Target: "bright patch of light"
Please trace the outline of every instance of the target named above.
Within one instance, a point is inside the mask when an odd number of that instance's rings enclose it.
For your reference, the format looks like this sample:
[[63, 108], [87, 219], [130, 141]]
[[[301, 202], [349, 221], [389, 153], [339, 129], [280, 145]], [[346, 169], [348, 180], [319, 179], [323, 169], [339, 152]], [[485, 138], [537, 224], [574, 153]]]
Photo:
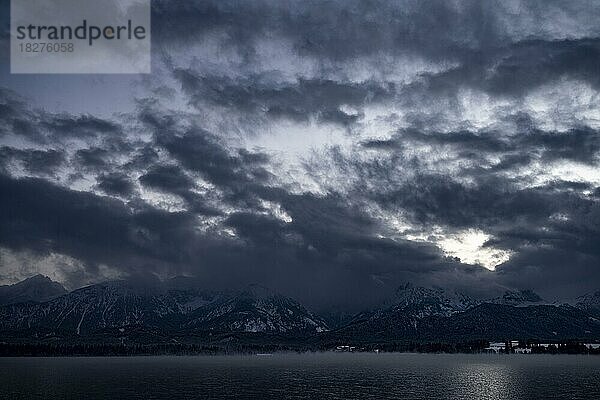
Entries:
[[225, 228], [221, 231], [224, 233], [232, 237], [236, 237], [236, 235], [235, 231], [231, 228]]
[[266, 209], [268, 214], [286, 223], [291, 223], [293, 220], [291, 216], [282, 208], [280, 204], [268, 201], [261, 200], [261, 206]]
[[392, 239], [400, 238], [418, 242], [435, 244], [441, 248], [447, 256], [460, 258], [461, 262], [481, 266], [493, 271], [499, 265], [509, 260], [513, 252], [485, 245], [491, 236], [478, 229], [471, 229], [456, 233], [450, 235], [442, 226], [434, 226], [425, 230], [418, 226], [413, 225], [401, 215], [391, 215], [382, 210], [375, 207], [370, 210], [372, 215], [378, 218], [390, 228], [391, 232], [377, 236], [382, 238], [387, 237]]
[[586, 183], [592, 186], [600, 186], [600, 165], [597, 164], [593, 165], [576, 162], [568, 160], [559, 160], [554, 162], [543, 162], [537, 161], [516, 171], [511, 177], [525, 183], [522, 187], [529, 187], [542, 186], [554, 181], [559, 181], [561, 180], [575, 182]]
[[393, 133], [400, 129], [410, 125], [404, 121], [405, 117], [404, 113], [401, 109], [388, 104], [371, 104], [364, 107], [362, 111], [363, 115], [359, 122], [361, 126], [360, 132], [360, 139], [366, 139], [375, 140], [373, 139], [385, 140], [390, 139]]
[[444, 238], [438, 242], [439, 245], [448, 256], [457, 257], [464, 263], [480, 265], [490, 270], [494, 270], [496, 266], [508, 261], [512, 253], [508, 251], [494, 248], [484, 245], [489, 240], [490, 236], [479, 230], [470, 229]]
[[594, 129], [600, 128], [600, 93], [584, 82], [569, 80], [564, 80], [558, 83], [547, 84], [534, 91], [525, 98], [525, 106], [528, 112], [533, 118], [537, 126], [544, 130], [567, 131], [575, 126], [586, 125]]
[[154, 207], [169, 212], [180, 212], [186, 210], [186, 204], [184, 200], [179, 196], [168, 193], [164, 193], [156, 191], [151, 190], [147, 188], [142, 185], [139, 185], [140, 193], [140, 197], [149, 204]]
[[262, 147], [268, 151], [278, 153], [282, 152], [298, 156], [304, 156], [314, 149], [321, 149], [332, 146], [341, 145], [350, 145], [352, 142], [345, 129], [333, 124], [320, 124], [315, 121], [311, 121], [307, 123], [299, 123], [287, 121], [278, 121], [265, 128], [265, 134], [252, 138], [248, 140], [248, 145]]
[[550, 216], [550, 219], [556, 221], [562, 222], [569, 221], [569, 219], [570, 219], [568, 215], [564, 213], [555, 213]]
[[458, 94], [462, 110], [462, 114], [463, 120], [477, 129], [481, 129], [488, 126], [494, 122], [494, 115], [495, 113], [492, 102], [489, 96], [483, 93], [471, 90], [461, 89]]

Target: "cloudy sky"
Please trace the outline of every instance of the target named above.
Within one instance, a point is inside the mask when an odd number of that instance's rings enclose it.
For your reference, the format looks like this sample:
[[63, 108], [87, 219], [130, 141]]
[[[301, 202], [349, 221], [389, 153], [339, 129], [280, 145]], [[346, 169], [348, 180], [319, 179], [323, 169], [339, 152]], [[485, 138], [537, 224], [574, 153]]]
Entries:
[[152, 274], [162, 278], [180, 275], [197, 276], [211, 289], [259, 283], [295, 297], [316, 309], [358, 309], [381, 300], [403, 282], [450, 287], [483, 296], [511, 289], [532, 288], [548, 299], [563, 299], [600, 288], [600, 5], [595, 1], [243, 1], [152, 1], [152, 75], [11, 75], [8, 69], [8, 1], [0, 1], [0, 282], [11, 283], [36, 273], [44, 273], [71, 288], [98, 281]]

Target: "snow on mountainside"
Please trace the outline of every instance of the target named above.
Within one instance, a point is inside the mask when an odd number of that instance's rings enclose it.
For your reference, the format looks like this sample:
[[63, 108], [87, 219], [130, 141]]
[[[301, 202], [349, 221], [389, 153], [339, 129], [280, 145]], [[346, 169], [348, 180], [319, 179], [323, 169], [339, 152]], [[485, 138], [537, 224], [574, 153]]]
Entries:
[[422, 318], [422, 317], [434, 315], [441, 316], [449, 316], [466, 310], [480, 303], [466, 295], [459, 292], [440, 288], [435, 288], [415, 287], [410, 284], [406, 284], [398, 288], [393, 301], [394, 303], [391, 309], [395, 311], [411, 312], [414, 316]]
[[[168, 338], [189, 335], [209, 336], [241, 332], [279, 334], [304, 337], [327, 331], [328, 327], [324, 320], [309, 311], [296, 301], [261, 286], [253, 285], [242, 290], [214, 291], [200, 289], [200, 282], [190, 278], [177, 278], [166, 281], [115, 281], [85, 287], [66, 294], [46, 277], [36, 277], [11, 287], [10, 305], [0, 306], [0, 333], [6, 336], [31, 337], [47, 337], [76, 335], [87, 337], [117, 338], [130, 332], [146, 332]], [[457, 291], [433, 287], [426, 288], [405, 284], [397, 289], [393, 297], [380, 308], [358, 314], [334, 331], [324, 334], [328, 338], [395, 339], [423, 339], [434, 340], [451, 335], [456, 338], [496, 338], [515, 336], [548, 338], [555, 333], [561, 337], [593, 338], [600, 333], [600, 291], [580, 297], [575, 305], [549, 305], [531, 290], [508, 291], [499, 297], [487, 300], [477, 300]], [[49, 295], [50, 300], [34, 302]], [[18, 299], [25, 299], [25, 302], [14, 303]]]
[[326, 335], [331, 340], [356, 340], [368, 342], [374, 340], [474, 340], [481, 339], [496, 340], [514, 337], [524, 337], [551, 340], [570, 338], [578, 338], [596, 341], [600, 334], [600, 318], [595, 318], [593, 313], [583, 309], [600, 311], [600, 293], [586, 297], [577, 308], [566, 304], [562, 305], [548, 304], [532, 291], [508, 292], [496, 299], [478, 301], [458, 292], [436, 288], [427, 288], [404, 285], [398, 289], [392, 304], [374, 311], [366, 312], [357, 315], [347, 324]]
[[577, 298], [577, 304], [582, 306], [583, 307], [600, 307], [600, 290], [595, 292], [586, 294]]
[[536, 305], [549, 304], [537, 294], [531, 290], [520, 290], [506, 291], [502, 296], [490, 299], [476, 300], [465, 294], [454, 290], [445, 289], [437, 287], [428, 288], [422, 287], [415, 287], [410, 284], [405, 284], [397, 289], [395, 295], [392, 308], [396, 311], [411, 311], [414, 315], [419, 317], [434, 316], [450, 316], [459, 312], [463, 312], [481, 304], [487, 303], [507, 305], [515, 307], [522, 307], [532, 305]]
[[327, 330], [326, 324], [293, 300], [262, 288], [252, 287], [242, 291], [216, 292], [200, 290], [180, 280], [150, 285], [134, 285], [128, 282], [111, 282], [85, 287], [44, 303], [34, 304], [16, 304], [0, 307], [0, 331], [37, 330], [82, 335], [99, 332], [103, 330], [135, 326], [171, 332], [183, 330], [222, 332], [257, 332], [306, 334]]
[[61, 284], [53, 281], [44, 275], [39, 274], [20, 282], [10, 285], [0, 286], [0, 305], [28, 302], [42, 302], [47, 301], [67, 293], [67, 292]]
[[195, 310], [186, 324], [186, 327], [202, 327], [217, 331], [274, 332], [282, 333], [297, 332], [321, 332], [327, 330], [327, 325], [321, 318], [314, 315], [297, 302], [258, 285], [251, 285], [247, 289], [222, 298], [218, 301]]
[[435, 287], [435, 288], [416, 287], [408, 283], [396, 289], [395, 295], [386, 306], [376, 310], [358, 314], [345, 325], [349, 326], [356, 324], [378, 324], [378, 321], [386, 321], [397, 326], [402, 329], [416, 330], [420, 320], [429, 317], [448, 317], [472, 308], [480, 303], [464, 294], [454, 291]]
[[514, 291], [506, 291], [503, 296], [487, 300], [476, 300], [465, 294], [457, 291], [435, 287], [417, 287], [409, 283], [399, 287], [396, 291], [394, 297], [388, 301], [386, 305], [375, 310], [359, 313], [343, 326], [349, 327], [368, 326], [373, 330], [390, 329], [406, 334], [420, 332], [424, 327], [424, 320], [431, 318], [449, 318], [454, 317], [480, 306], [488, 304], [495, 304], [513, 307], [523, 307], [547, 304], [537, 294], [530, 290]]
[[595, 292], [586, 294], [577, 298], [576, 300], [575, 307], [582, 310], [586, 311], [592, 314], [597, 318], [600, 318], [600, 290]]

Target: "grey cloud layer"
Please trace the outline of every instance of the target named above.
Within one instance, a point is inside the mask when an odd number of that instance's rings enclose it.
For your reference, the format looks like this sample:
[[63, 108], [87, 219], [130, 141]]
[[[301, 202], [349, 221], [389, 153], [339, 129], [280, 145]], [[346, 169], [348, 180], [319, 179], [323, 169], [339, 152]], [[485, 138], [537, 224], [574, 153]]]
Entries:
[[[126, 274], [197, 275], [209, 286], [237, 286], [252, 282], [266, 284], [318, 307], [360, 308], [382, 299], [401, 282], [448, 285], [483, 294], [509, 288], [535, 288], [547, 296], [566, 297], [600, 287], [599, 204], [600, 111], [598, 107], [600, 55], [599, 5], [594, 2], [533, 1], [529, 2], [429, 1], [381, 2], [180, 2], [153, 2], [153, 37], [160, 66], [150, 80], [147, 98], [137, 99], [137, 112], [112, 118], [37, 110], [14, 93], [0, 90], [0, 248], [45, 255], [56, 253], [75, 258], [89, 275], [101, 280], [104, 266]], [[510, 252], [511, 257], [493, 272], [445, 254], [439, 241], [476, 229], [489, 237], [482, 247]], [[288, 143], [305, 139], [319, 137], [328, 144], [296, 153], [286, 151]], [[73, 285], [82, 284], [79, 274], [65, 270], [61, 273]], [[20, 266], [2, 265], [17, 272]]]

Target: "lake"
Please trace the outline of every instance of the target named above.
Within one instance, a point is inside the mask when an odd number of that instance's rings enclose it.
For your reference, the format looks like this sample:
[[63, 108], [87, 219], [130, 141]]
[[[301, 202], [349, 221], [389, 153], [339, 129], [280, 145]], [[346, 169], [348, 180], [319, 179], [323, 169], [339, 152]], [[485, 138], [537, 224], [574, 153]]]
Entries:
[[538, 355], [474, 355], [323, 353], [319, 354], [278, 354], [271, 356], [246, 356], [148, 357], [110, 358], [101, 357], [77, 358], [0, 358], [0, 398], [5, 399], [196, 399], [306, 399], [387, 399], [391, 398], [408, 399], [600, 399], [600, 356]]

